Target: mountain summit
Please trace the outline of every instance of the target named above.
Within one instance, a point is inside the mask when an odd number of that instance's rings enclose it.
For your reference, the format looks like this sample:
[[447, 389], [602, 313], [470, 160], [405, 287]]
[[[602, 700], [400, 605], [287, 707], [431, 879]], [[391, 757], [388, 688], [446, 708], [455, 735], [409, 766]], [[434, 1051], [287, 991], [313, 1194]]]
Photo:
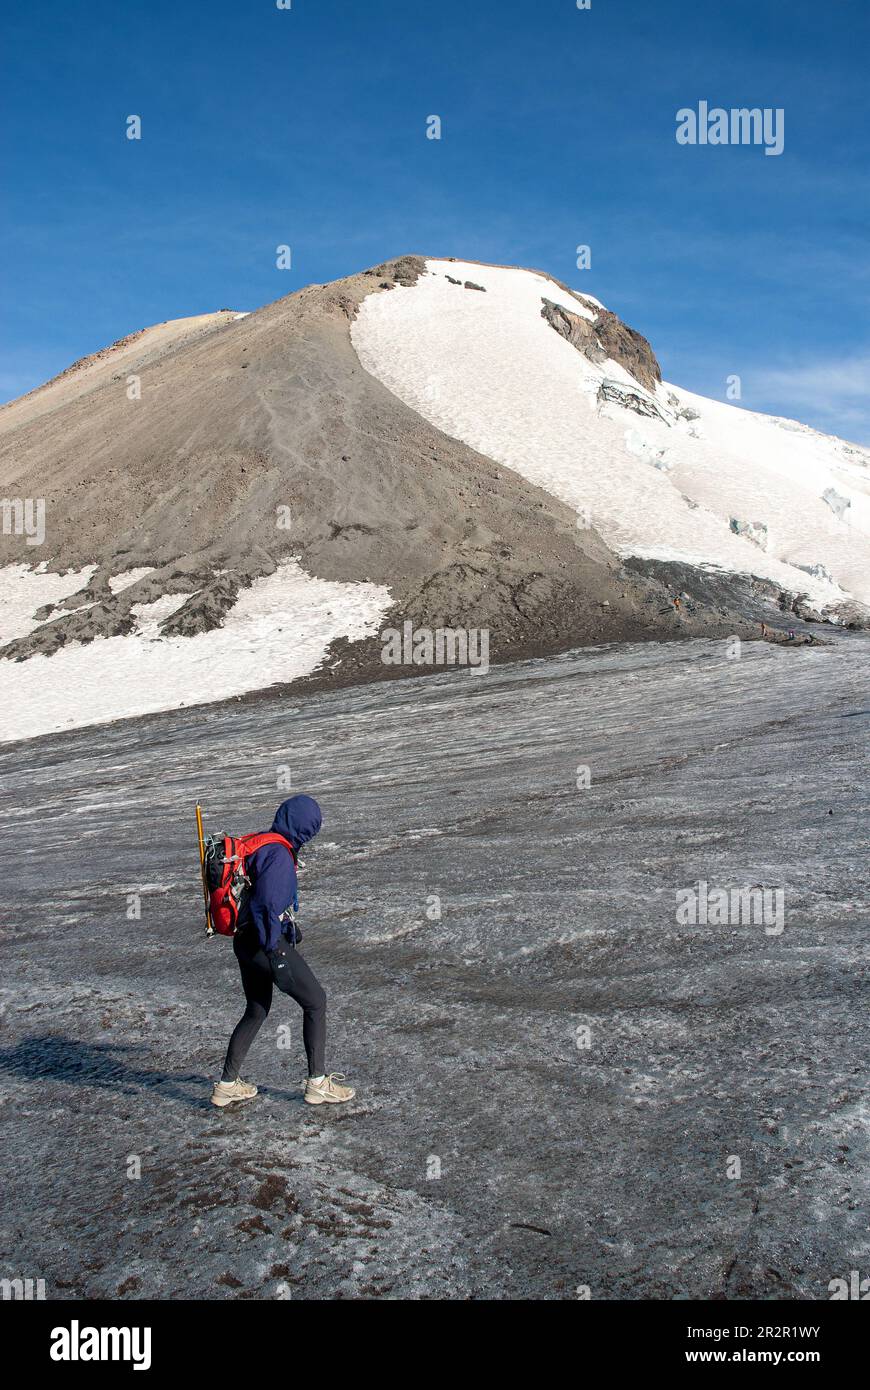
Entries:
[[[593, 299], [537, 271], [408, 256], [331, 284], [313, 285], [250, 314], [223, 311], [155, 326], [122, 339], [0, 410], [0, 462], [4, 508], [0, 685], [10, 710], [6, 738], [235, 695], [310, 676], [329, 682], [386, 674], [378, 634], [386, 627], [486, 629], [495, 661], [612, 640], [689, 635], [758, 635], [758, 621], [864, 623], [870, 596], [870, 453], [792, 422], [754, 414], [667, 385], [648, 341]], [[44, 499], [45, 537], [38, 549], [19, 523], [27, 499]]]

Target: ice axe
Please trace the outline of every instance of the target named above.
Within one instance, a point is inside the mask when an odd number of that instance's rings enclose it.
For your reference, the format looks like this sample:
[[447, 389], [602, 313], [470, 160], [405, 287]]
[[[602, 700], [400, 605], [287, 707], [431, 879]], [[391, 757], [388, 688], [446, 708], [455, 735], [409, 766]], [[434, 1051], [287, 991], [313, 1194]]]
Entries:
[[201, 807], [197, 800], [196, 807], [196, 814], [200, 868], [206, 919], [206, 935], [210, 937], [215, 934], [211, 918], [209, 904], [209, 894], [205, 866], [205, 847]]

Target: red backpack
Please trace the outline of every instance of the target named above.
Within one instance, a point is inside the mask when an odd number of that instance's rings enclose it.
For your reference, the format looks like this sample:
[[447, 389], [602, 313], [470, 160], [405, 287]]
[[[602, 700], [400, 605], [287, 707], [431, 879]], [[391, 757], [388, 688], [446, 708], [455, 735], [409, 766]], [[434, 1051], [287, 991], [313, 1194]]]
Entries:
[[290, 852], [295, 866], [297, 861], [295, 851], [288, 840], [273, 831], [238, 837], [225, 836], [217, 838], [209, 836], [205, 843], [205, 878], [209, 896], [209, 911], [214, 930], [218, 934], [232, 937], [236, 931], [241, 903], [244, 895], [250, 889], [251, 880], [247, 872], [247, 859], [264, 845], [281, 844]]

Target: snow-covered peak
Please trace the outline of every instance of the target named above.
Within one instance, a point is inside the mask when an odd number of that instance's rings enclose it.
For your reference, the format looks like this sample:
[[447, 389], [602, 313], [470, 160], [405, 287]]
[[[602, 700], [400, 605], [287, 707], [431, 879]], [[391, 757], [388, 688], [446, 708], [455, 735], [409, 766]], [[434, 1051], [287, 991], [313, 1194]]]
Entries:
[[618, 360], [595, 360], [559, 333], [541, 312], [546, 300], [595, 325], [596, 313], [587, 295], [581, 300], [538, 272], [433, 258], [415, 285], [367, 296], [351, 331], [363, 366], [434, 425], [546, 489], [577, 510], [579, 524], [592, 524], [617, 552], [761, 576], [824, 607], [850, 596], [870, 604], [870, 468], [838, 440], [664, 384], [644, 388]]

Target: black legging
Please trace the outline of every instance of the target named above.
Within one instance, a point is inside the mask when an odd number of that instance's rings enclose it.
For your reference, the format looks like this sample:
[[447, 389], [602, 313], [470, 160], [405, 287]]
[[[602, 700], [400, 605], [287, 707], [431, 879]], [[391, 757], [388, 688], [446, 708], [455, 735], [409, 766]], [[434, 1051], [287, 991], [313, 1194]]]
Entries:
[[223, 1081], [236, 1081], [248, 1051], [270, 1010], [274, 985], [295, 1000], [304, 1010], [303, 1041], [307, 1057], [309, 1076], [320, 1076], [325, 1072], [326, 994], [302, 956], [289, 943], [268, 957], [256, 938], [246, 929], [233, 936], [233, 948], [239, 964], [247, 1006], [230, 1039], [222, 1076]]

